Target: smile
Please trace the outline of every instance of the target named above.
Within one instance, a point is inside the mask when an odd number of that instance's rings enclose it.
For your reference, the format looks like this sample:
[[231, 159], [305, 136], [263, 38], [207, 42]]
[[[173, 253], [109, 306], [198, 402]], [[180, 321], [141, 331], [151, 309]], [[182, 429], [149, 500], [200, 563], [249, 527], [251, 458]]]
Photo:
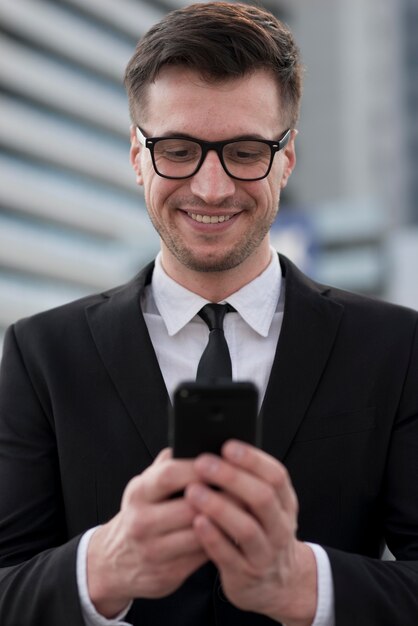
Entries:
[[213, 215], [204, 215], [192, 213], [187, 213], [189, 217], [198, 222], [208, 224], [210, 223], [215, 224], [230, 220], [231, 215], [221, 215], [217, 216]]

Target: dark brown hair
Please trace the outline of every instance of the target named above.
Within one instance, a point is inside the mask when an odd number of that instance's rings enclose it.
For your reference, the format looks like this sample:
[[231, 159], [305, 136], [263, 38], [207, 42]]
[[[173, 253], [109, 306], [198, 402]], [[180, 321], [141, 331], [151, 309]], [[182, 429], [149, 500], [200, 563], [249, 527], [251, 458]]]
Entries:
[[137, 121], [137, 107], [145, 107], [144, 95], [145, 87], [156, 79], [161, 68], [167, 65], [186, 66], [198, 72], [207, 81], [218, 81], [240, 77], [259, 69], [269, 69], [278, 81], [287, 124], [293, 127], [298, 120], [302, 87], [302, 68], [298, 49], [288, 27], [265, 9], [243, 4], [232, 4], [223, 1], [203, 4], [195, 4], [170, 12], [158, 23], [151, 28], [139, 42], [126, 70], [125, 81], [132, 120]]

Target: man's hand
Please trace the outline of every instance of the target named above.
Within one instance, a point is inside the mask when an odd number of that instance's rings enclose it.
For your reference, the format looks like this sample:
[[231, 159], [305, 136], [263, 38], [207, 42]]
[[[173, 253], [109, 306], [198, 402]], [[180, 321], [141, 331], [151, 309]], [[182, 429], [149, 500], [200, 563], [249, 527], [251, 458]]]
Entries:
[[[212, 455], [201, 455], [195, 462], [196, 473], [200, 476], [200, 481], [186, 487], [186, 498], [199, 512], [194, 521], [195, 532], [208, 556], [219, 569], [225, 594], [234, 605], [242, 609], [264, 614], [288, 625], [310, 625], [314, 618], [317, 601], [316, 566], [314, 555], [310, 548], [296, 539], [298, 503], [289, 476], [284, 466], [267, 454], [241, 442], [230, 441], [223, 447], [222, 458]], [[217, 485], [222, 491], [212, 490], [208, 485]]]
[[192, 523], [197, 511], [184, 497], [170, 499], [170, 495], [183, 490], [190, 482], [198, 480], [193, 461], [171, 459], [170, 450], [164, 450], [149, 468], [129, 482], [124, 493], [120, 512], [106, 524], [94, 533], [89, 543], [87, 562], [87, 580], [90, 597], [98, 612], [108, 618], [115, 616], [127, 606], [134, 597], [157, 598], [173, 593], [188, 576], [208, 560], [196, 536]]

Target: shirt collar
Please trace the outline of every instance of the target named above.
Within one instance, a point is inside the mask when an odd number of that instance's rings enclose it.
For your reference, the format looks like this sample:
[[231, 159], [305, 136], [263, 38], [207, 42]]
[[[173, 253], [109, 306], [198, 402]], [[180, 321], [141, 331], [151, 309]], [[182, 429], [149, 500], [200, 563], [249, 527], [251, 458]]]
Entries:
[[[271, 261], [265, 270], [251, 282], [229, 296], [225, 301], [232, 305], [250, 327], [263, 337], [267, 337], [273, 318], [278, 306], [282, 283], [282, 275], [277, 252], [272, 248]], [[156, 257], [154, 272], [152, 276], [151, 291], [155, 303], [170, 336], [180, 331], [199, 311], [209, 301], [182, 286], [167, 275], [162, 266], [160, 252]]]

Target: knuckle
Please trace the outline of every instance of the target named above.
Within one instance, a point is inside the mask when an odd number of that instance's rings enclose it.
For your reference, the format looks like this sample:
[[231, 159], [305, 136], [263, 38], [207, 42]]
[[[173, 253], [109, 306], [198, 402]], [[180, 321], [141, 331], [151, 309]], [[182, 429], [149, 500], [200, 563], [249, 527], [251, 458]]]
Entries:
[[287, 522], [284, 522], [285, 530], [284, 528], [285, 532], [284, 534], [288, 536], [294, 536], [296, 531], [296, 525], [295, 521], [293, 517], [290, 518], [287, 518]]
[[259, 532], [258, 528], [255, 524], [249, 523], [242, 528], [240, 535], [240, 543], [244, 544], [248, 543], [252, 543], [258, 536]]
[[291, 509], [295, 516], [297, 516], [299, 512], [299, 504], [298, 499], [295, 492], [292, 489], [291, 500]]
[[152, 525], [149, 518], [144, 511], [139, 512], [135, 511], [135, 512], [132, 511], [128, 517], [128, 521], [129, 533], [135, 540], [143, 540], [149, 533], [150, 529]]
[[125, 488], [122, 500], [122, 504], [129, 505], [138, 500], [142, 498], [143, 494], [143, 484], [144, 480], [141, 475], [137, 475], [130, 480]]
[[148, 542], [143, 546], [142, 551], [143, 560], [148, 563], [156, 563], [158, 559], [159, 551], [157, 547], [155, 542]]
[[138, 489], [136, 489], [138, 482], [138, 477], [136, 476], [130, 480], [127, 484], [125, 488], [124, 495], [124, 499], [126, 500], [130, 500], [136, 491]]
[[289, 480], [289, 475], [287, 469], [282, 465], [277, 466], [276, 470], [273, 474], [270, 481], [272, 485], [276, 491], [281, 489]]
[[270, 506], [276, 497], [274, 489], [269, 485], [264, 484], [260, 485], [255, 496], [257, 509], [258, 508], [264, 509]]
[[210, 493], [206, 504], [207, 508], [210, 513], [214, 518], [218, 518], [223, 512], [225, 508], [225, 500], [228, 500], [228, 498], [220, 498], [216, 492]]
[[159, 468], [159, 474], [158, 479], [160, 487], [164, 490], [168, 491], [175, 486], [173, 480], [174, 473], [170, 464], [164, 462]]

